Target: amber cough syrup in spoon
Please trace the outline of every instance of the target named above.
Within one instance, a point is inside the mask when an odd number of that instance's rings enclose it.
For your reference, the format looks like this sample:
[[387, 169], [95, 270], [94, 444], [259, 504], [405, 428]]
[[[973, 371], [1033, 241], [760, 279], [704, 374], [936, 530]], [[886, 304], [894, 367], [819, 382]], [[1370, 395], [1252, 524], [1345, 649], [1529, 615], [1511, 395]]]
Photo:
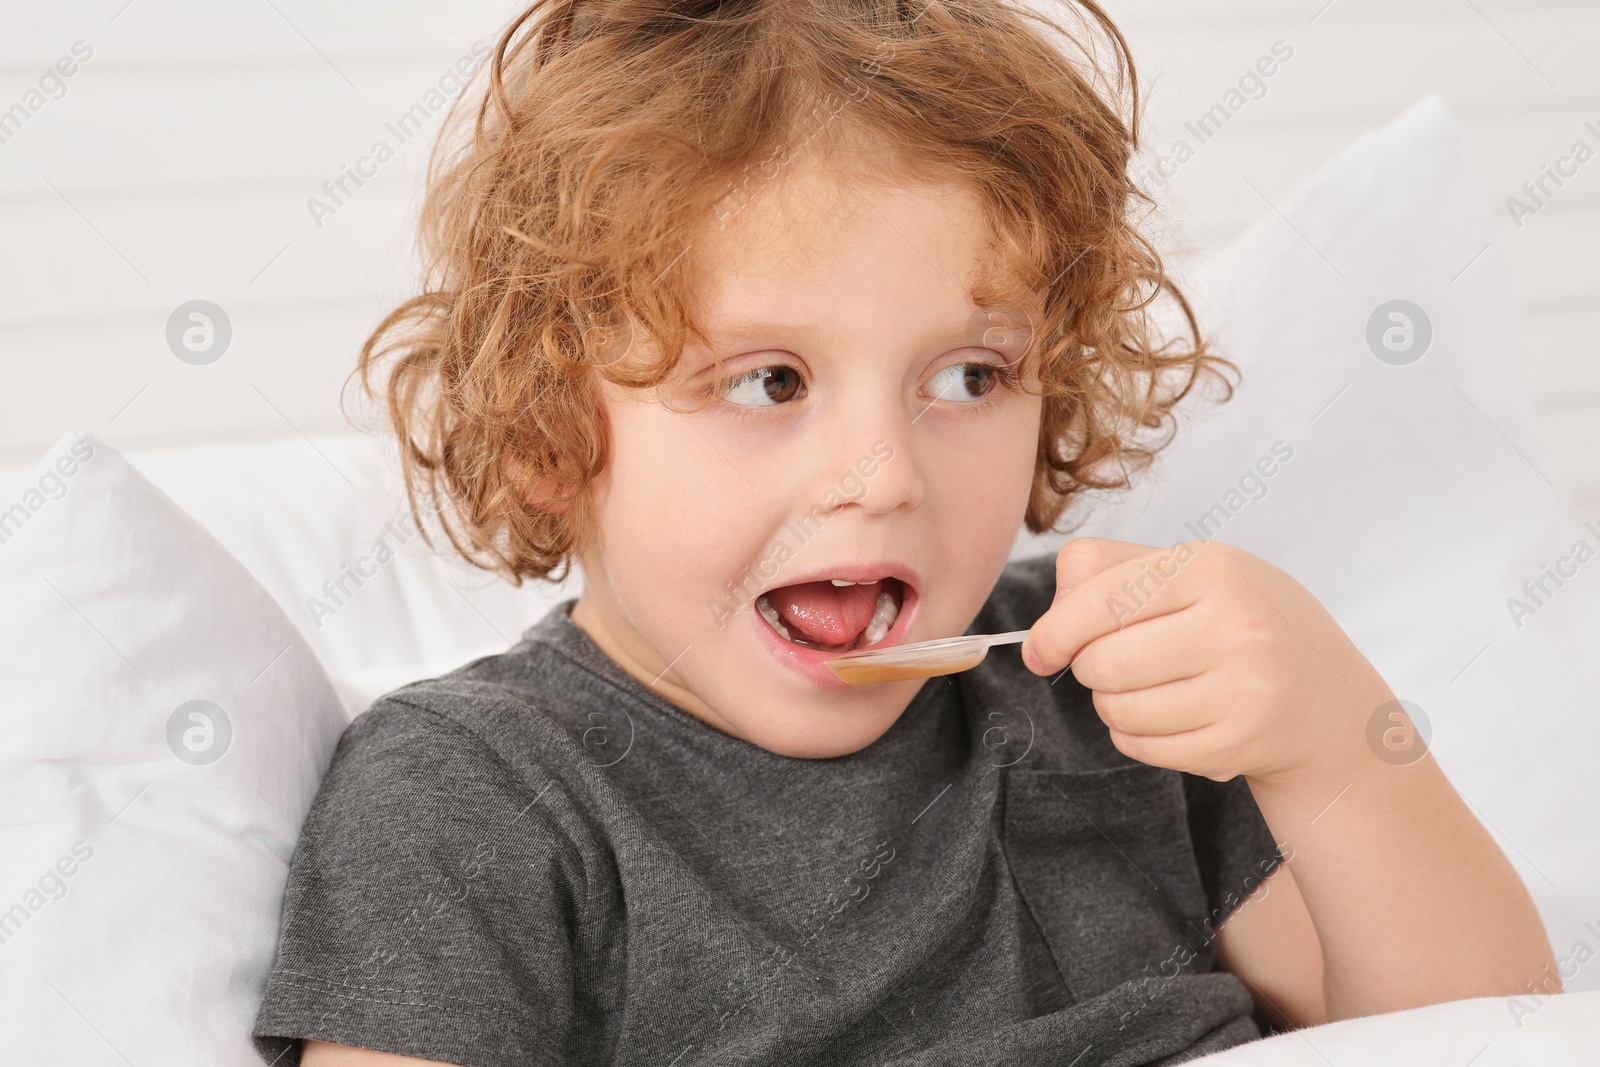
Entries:
[[952, 674], [970, 669], [981, 663], [992, 646], [1021, 642], [1031, 631], [1023, 630], [994, 635], [974, 635], [946, 638], [850, 653], [828, 659], [825, 663], [843, 681], [851, 685], [867, 685]]

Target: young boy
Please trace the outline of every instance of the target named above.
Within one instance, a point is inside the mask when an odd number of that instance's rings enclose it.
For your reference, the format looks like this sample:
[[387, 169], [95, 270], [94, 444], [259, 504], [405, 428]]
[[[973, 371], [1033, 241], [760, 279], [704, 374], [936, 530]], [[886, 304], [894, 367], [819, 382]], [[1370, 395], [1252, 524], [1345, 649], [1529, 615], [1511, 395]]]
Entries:
[[[996, 1], [793, 0], [723, 3], [536, 3], [499, 42], [477, 126], [432, 173], [424, 223], [431, 287], [384, 322], [363, 352], [362, 377], [393, 354], [386, 395], [408, 485], [441, 503], [452, 545], [517, 582], [580, 563], [585, 586], [503, 653], [388, 694], [348, 728], [304, 827], [286, 892], [280, 950], [254, 1030], [266, 1060], [280, 1064], [1122, 1064], [1179, 1062], [1284, 1027], [1522, 988], [1551, 958], [1540, 920], [1513, 870], [1425, 752], [1402, 759], [1367, 742], [1372, 721], [1405, 732], [1394, 694], [1312, 595], [1275, 567], [1219, 542], [1155, 547], [1079, 538], [1052, 559], [1006, 562], [1019, 528], [1049, 529], [1074, 495], [1148, 458], [1133, 432], [1159, 425], [1216, 355], [1155, 345], [1142, 308], [1169, 282], [1128, 218], [1130, 131], [1030, 17]], [[845, 687], [824, 662], [848, 649], [1025, 628], [1029, 638], [952, 677]], [[1129, 67], [1125, 44], [1096, 5], [1084, 4]]]

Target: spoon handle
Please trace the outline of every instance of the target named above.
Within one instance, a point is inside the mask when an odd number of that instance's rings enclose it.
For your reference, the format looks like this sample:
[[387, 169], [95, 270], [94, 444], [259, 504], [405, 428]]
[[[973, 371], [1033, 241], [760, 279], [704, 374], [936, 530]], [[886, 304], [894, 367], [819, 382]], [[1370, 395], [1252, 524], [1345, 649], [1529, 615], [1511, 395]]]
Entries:
[[1031, 630], [1023, 630], [974, 638], [974, 646], [987, 648], [1005, 644], [1019, 643], [1027, 637]]

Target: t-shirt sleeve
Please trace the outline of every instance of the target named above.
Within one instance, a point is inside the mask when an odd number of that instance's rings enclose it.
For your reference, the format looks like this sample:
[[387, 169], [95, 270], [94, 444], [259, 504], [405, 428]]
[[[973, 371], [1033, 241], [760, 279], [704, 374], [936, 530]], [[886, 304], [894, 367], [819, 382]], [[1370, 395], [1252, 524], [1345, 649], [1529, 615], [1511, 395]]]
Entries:
[[1190, 833], [1207, 902], [1209, 926], [1217, 927], [1283, 859], [1280, 851], [1243, 775], [1221, 782], [1200, 775], [1182, 774]]
[[442, 715], [386, 697], [347, 728], [302, 829], [289, 872], [276, 957], [254, 1027], [257, 1050], [275, 1067], [299, 1063], [300, 1039], [309, 1038], [463, 1065], [557, 1064], [564, 1061], [573, 1009], [575, 933], [584, 920], [586, 880], [581, 855], [550, 814], [539, 783], [523, 781], [474, 733]]

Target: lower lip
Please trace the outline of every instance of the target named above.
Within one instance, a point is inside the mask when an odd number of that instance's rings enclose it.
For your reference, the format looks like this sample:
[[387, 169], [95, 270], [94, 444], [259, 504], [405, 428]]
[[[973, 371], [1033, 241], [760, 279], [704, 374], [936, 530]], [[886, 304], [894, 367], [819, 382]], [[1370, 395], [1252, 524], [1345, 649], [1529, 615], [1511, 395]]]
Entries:
[[[823, 688], [843, 689], [856, 688], [843, 681], [826, 665], [826, 661], [844, 653], [810, 648], [793, 643], [780, 636], [766, 621], [752, 602], [749, 613], [753, 624], [764, 644], [780, 662], [811, 682]], [[895, 621], [882, 640], [869, 647], [879, 649], [902, 643], [913, 622], [920, 598], [914, 590], [902, 583], [904, 599]]]

